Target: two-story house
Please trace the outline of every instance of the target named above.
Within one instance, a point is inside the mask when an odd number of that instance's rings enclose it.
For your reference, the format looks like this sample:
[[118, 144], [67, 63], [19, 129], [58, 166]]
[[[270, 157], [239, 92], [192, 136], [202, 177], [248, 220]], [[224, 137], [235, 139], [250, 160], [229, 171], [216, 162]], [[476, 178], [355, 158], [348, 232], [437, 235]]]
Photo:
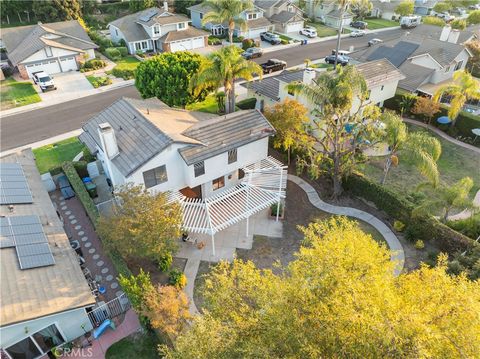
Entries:
[[378, 18], [382, 18], [388, 20], [398, 20], [401, 16], [395, 12], [396, 9], [400, 2], [395, 0], [372, 0], [371, 2], [372, 6], [372, 10], [370, 16]]
[[[290, 93], [287, 88], [288, 84], [301, 81], [306, 84], [310, 84], [326, 69], [319, 69], [307, 68], [303, 70], [289, 71], [285, 71], [278, 75], [271, 77], [242, 84], [247, 90], [249, 96], [257, 98], [257, 108], [261, 110], [266, 106], [271, 106], [288, 98], [297, 100], [310, 110], [311, 116], [314, 107], [310, 101], [301, 94]], [[384, 101], [394, 96], [397, 88], [398, 82], [404, 78], [403, 74], [393, 65], [388, 61], [383, 59], [362, 64], [355, 65], [358, 71], [364, 76], [369, 92], [369, 99], [368, 103], [376, 104], [381, 107]], [[359, 99], [352, 106], [352, 113], [357, 111], [360, 105]]]
[[312, 0], [306, 0], [306, 6], [308, 17], [315, 20], [324, 23], [325, 25], [337, 28], [341, 26], [347, 26], [353, 21], [353, 17], [352, 13], [347, 10], [342, 14], [337, 0], [326, 0], [322, 1]]
[[414, 32], [408, 33], [401, 38], [390, 41], [353, 55], [358, 61], [369, 61], [381, 59], [387, 59], [397, 67], [406, 77], [399, 82], [399, 88], [415, 93], [420, 93], [431, 96], [435, 93], [437, 89], [451, 81], [455, 71], [464, 70], [471, 55], [467, 48], [458, 43], [461, 33], [446, 26], [441, 31], [438, 39], [427, 36], [419, 36], [424, 25]]
[[254, 4], [264, 11], [263, 16], [267, 18], [275, 27], [275, 31], [286, 34], [291, 33], [297, 33], [304, 28], [304, 21], [303, 12], [292, 0], [257, 0]]
[[116, 43], [124, 40], [130, 53], [153, 51], [154, 52], [170, 52], [190, 50], [208, 46], [208, 33], [199, 29], [189, 26], [190, 19], [184, 15], [172, 13], [168, 11], [168, 6], [165, 2], [164, 8], [150, 8], [118, 19], [108, 24], [112, 41]]
[[[247, 38], [250, 39], [258, 39], [263, 31], [264, 32], [273, 31], [275, 26], [264, 16], [264, 10], [258, 6], [254, 5], [254, 7], [241, 13], [240, 17], [246, 21], [247, 27], [243, 29], [237, 24], [235, 25], [234, 36]], [[226, 34], [228, 31], [228, 23], [219, 24], [209, 23], [203, 24], [203, 18], [207, 13], [211, 11], [211, 8], [203, 3], [189, 7], [191, 22], [193, 26], [199, 29], [204, 28], [210, 31], [212, 35], [216, 35], [217, 36]]]

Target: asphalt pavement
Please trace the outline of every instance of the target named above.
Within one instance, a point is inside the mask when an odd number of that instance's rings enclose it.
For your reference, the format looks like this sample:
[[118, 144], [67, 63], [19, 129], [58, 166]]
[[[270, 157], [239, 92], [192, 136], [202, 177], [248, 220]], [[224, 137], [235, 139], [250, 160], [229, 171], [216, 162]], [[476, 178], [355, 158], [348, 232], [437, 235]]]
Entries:
[[[133, 85], [122, 88], [47, 107], [1, 118], [0, 133], [0, 152], [46, 139], [60, 134], [78, 129], [93, 116], [122, 96], [140, 98], [139, 94]], [[328, 40], [328, 41], [313, 43], [270, 52], [262, 57], [254, 60], [258, 63], [264, 62], [269, 58], [276, 58], [286, 61], [289, 67], [296, 66], [303, 64], [305, 59], [315, 60], [329, 55], [336, 45], [336, 40]], [[393, 29], [377, 33], [373, 33], [357, 38], [342, 38], [341, 43], [341, 50], [348, 50], [352, 45], [356, 51], [366, 48], [368, 40], [376, 37], [386, 41], [402, 36], [407, 30]]]

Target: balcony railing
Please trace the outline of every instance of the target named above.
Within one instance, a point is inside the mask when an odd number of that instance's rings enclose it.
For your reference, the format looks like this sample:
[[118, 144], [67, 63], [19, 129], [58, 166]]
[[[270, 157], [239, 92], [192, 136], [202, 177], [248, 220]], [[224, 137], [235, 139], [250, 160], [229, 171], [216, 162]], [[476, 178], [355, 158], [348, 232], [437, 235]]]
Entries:
[[124, 313], [130, 309], [131, 305], [125, 293], [124, 293], [112, 300], [104, 304], [99, 306], [88, 313], [89, 318], [93, 326], [93, 327], [97, 327], [103, 322], [107, 319], [112, 319]]

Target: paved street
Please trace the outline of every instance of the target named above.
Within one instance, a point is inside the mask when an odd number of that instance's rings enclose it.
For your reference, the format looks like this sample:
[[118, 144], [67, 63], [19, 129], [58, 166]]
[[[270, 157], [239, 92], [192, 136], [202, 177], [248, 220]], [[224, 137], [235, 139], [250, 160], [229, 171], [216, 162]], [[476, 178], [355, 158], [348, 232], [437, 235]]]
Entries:
[[40, 109], [1, 118], [0, 150], [3, 151], [45, 139], [80, 128], [89, 119], [122, 96], [140, 98], [140, 96], [134, 86], [130, 86], [100, 94], [86, 97], [80, 99], [59, 104]]
[[[80, 128], [87, 120], [122, 96], [133, 97], [140, 97], [134, 86], [130, 86], [119, 89], [44, 108], [2, 118], [1, 121], [0, 150], [3, 151], [32, 143]], [[305, 59], [315, 60], [329, 55], [335, 47], [336, 39], [302, 46], [297, 46], [277, 51], [270, 52], [262, 57], [254, 60], [259, 63], [263, 62], [270, 58], [278, 58], [286, 61], [289, 67], [303, 64]], [[386, 41], [401, 36], [406, 30], [394, 29], [374, 34], [369, 34], [360, 38], [343, 38], [341, 44], [341, 49], [347, 49], [351, 46], [355, 46], [355, 51], [366, 47], [369, 39], [380, 38]]]

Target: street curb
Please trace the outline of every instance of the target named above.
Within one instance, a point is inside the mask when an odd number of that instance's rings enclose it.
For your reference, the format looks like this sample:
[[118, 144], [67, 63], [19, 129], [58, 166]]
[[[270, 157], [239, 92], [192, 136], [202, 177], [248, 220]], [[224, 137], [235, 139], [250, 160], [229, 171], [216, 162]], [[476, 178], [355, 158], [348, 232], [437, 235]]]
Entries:
[[126, 87], [134, 85], [134, 80], [129, 80], [121, 82], [92, 90], [87, 91], [93, 91], [84, 96], [80, 96], [70, 98], [64, 101], [57, 102], [53, 103], [45, 103], [41, 102], [30, 105], [25, 106], [12, 109], [0, 112], [0, 118], [4, 118], [15, 115], [35, 110], [49, 107], [76, 100], [80, 98], [84, 98], [95, 95]]

